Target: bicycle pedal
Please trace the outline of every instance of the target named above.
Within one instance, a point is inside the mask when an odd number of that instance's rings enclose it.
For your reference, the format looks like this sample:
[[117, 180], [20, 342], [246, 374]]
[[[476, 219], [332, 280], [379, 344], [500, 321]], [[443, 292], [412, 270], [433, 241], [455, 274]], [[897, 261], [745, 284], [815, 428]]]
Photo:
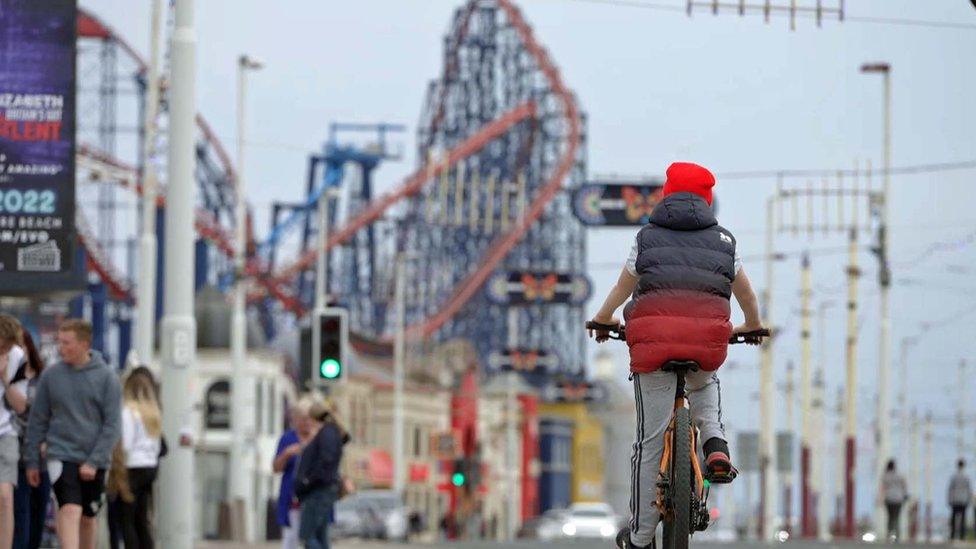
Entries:
[[709, 473], [704, 477], [712, 484], [731, 484], [737, 476], [737, 471], [733, 469], [728, 471], [714, 471]]

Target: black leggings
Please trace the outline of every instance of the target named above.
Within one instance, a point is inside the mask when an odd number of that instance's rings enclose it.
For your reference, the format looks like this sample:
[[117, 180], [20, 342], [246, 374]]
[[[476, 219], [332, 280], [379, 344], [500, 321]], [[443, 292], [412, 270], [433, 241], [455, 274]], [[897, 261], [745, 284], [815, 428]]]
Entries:
[[887, 535], [890, 537], [898, 537], [900, 530], [900, 514], [902, 506], [902, 503], [886, 503], [887, 515]]
[[133, 502], [129, 503], [119, 500], [123, 538], [125, 549], [154, 549], [149, 513], [150, 509], [153, 483], [157, 474], [157, 468], [129, 468], [128, 475], [130, 489], [134, 497]]
[[951, 508], [950, 525], [950, 539], [956, 539], [963, 540], [966, 536], [966, 506], [953, 505]]

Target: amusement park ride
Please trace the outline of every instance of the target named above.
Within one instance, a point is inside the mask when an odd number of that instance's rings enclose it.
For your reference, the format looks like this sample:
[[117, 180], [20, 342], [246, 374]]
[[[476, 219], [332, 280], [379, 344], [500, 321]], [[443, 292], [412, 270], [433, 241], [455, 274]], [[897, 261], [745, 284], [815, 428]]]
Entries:
[[[357, 347], [385, 354], [391, 346], [392, 278], [397, 252], [405, 252], [411, 294], [406, 296], [407, 337], [432, 345], [461, 339], [472, 345], [480, 368], [513, 368], [507, 357], [518, 356], [521, 370], [527, 357], [543, 357], [541, 374], [579, 379], [584, 371], [583, 305], [591, 290], [585, 275], [584, 228], [572, 214], [572, 191], [585, 178], [585, 119], [574, 96], [516, 6], [508, 0], [470, 1], [456, 11], [446, 39], [442, 74], [429, 84], [417, 133], [418, 168], [387, 194], [375, 196], [372, 174], [380, 162], [398, 156], [387, 147], [390, 134], [404, 130], [396, 125], [332, 124], [323, 152], [309, 155], [305, 200], [299, 203], [274, 202], [270, 229], [262, 241], [248, 218], [248, 262], [245, 274], [254, 280], [248, 302], [251, 315], [258, 317], [268, 339], [296, 327], [313, 305], [313, 273], [318, 253], [327, 253], [328, 296], [349, 310]], [[78, 137], [77, 160], [79, 241], [86, 254], [88, 291], [71, 306], [89, 311], [99, 333], [96, 343], [119, 365], [129, 352], [132, 310], [136, 305], [133, 291], [141, 165], [154, 161], [165, 190], [166, 171], [157, 158], [142, 158], [142, 114], [146, 99], [145, 64], [132, 46], [93, 14], [81, 10], [78, 20]], [[233, 283], [234, 167], [223, 146], [201, 113], [197, 118], [197, 214], [196, 285], [226, 287]], [[324, 247], [315, 246], [317, 203], [328, 199], [329, 237]], [[370, 132], [377, 140], [369, 146], [351, 146], [340, 140], [351, 132]], [[166, 79], [161, 83], [159, 127], [167, 128]], [[165, 298], [160, 281], [165, 258], [159, 249], [156, 314]], [[161, 236], [164, 215], [157, 215], [157, 234]]]

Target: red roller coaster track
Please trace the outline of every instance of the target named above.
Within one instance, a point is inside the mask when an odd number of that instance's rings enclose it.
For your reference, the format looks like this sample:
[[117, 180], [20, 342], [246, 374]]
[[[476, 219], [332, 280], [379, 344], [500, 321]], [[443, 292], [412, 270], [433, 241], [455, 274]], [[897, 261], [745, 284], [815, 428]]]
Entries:
[[[522, 239], [559, 191], [573, 166], [581, 140], [580, 116], [573, 95], [564, 84], [558, 71], [517, 8], [508, 0], [497, 0], [547, 81], [550, 89], [562, 104], [562, 112], [568, 131], [567, 144], [554, 172], [533, 201], [525, 216], [492, 244], [478, 268], [463, 280], [437, 314], [408, 328], [412, 336], [429, 337], [461, 310], [505, 257]], [[256, 265], [252, 265], [251, 272], [269, 294], [281, 302], [286, 309], [300, 316], [304, 311], [299, 301], [287, 288], [294, 276], [313, 265], [320, 251], [328, 250], [349, 240], [357, 231], [381, 218], [388, 209], [401, 200], [419, 192], [425, 184], [466, 157], [473, 154], [518, 123], [536, 117], [536, 105], [530, 102], [518, 106], [485, 126], [449, 152], [445, 159], [422, 166], [391, 193], [383, 195], [333, 233], [322, 250], [311, 250], [273, 276], [260, 272]], [[79, 36], [115, 39], [142, 68], [144, 63], [132, 47], [90, 13], [79, 11]], [[200, 212], [196, 218], [197, 232], [216, 243], [222, 252], [229, 254], [233, 251], [226, 231], [209, 216]], [[198, 115], [197, 126], [213, 146], [229, 176], [233, 177], [233, 170], [227, 154], [203, 117]], [[111, 266], [96, 264], [92, 266], [114, 291], [131, 298], [127, 285], [117, 278]], [[135, 179], [136, 170], [88, 149], [79, 148], [79, 154], [129, 170], [133, 176], [131, 185], [137, 192], [141, 190]], [[462, 40], [467, 28], [467, 21], [476, 3], [471, 0], [464, 14], [465, 19], [455, 40]], [[444, 107], [444, 96], [442, 92], [432, 125], [439, 123]], [[445, 76], [449, 74], [455, 61], [449, 60], [444, 69]], [[104, 254], [89, 253], [89, 258], [104, 258]]]
[[[575, 161], [581, 134], [579, 112], [572, 94], [564, 84], [557, 69], [542, 46], [538, 42], [518, 9], [508, 0], [497, 0], [520, 36], [526, 48], [536, 61], [551, 89], [563, 104], [563, 115], [569, 131], [566, 147], [555, 171], [532, 203], [527, 215], [494, 242], [477, 270], [466, 277], [437, 314], [409, 328], [411, 336], [428, 337], [461, 310], [505, 257], [526, 234], [561, 188]], [[395, 191], [382, 197], [331, 236], [323, 248], [328, 250], [349, 240], [359, 229], [380, 218], [387, 209], [400, 200], [418, 192], [424, 184], [465, 157], [476, 152], [516, 123], [534, 117], [535, 105], [525, 104], [509, 112], [486, 126], [451, 151], [445, 161], [422, 166]], [[299, 272], [312, 266], [320, 250], [313, 249], [272, 278], [266, 279], [263, 283], [267, 290], [296, 314], [302, 314], [301, 306], [294, 297], [283, 291], [282, 287]], [[437, 124], [442, 115], [444, 98], [443, 92], [433, 122]], [[475, 3], [471, 1], [460, 29], [462, 33], [466, 30], [468, 18]], [[451, 63], [449, 59], [445, 74], [450, 71]]]

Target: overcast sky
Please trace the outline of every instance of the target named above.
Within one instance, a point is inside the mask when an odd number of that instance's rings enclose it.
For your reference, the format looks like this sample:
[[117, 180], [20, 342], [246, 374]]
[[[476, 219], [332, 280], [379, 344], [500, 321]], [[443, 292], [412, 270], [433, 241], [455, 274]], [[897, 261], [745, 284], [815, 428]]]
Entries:
[[[527, 0], [519, 3], [589, 116], [589, 174], [660, 174], [672, 160], [692, 160], [722, 173], [744, 170], [852, 167], [855, 161], [881, 163], [882, 78], [858, 74], [862, 61], [885, 61], [892, 64], [894, 166], [976, 160], [976, 59], [976, 12], [968, 0], [856, 0], [846, 2], [849, 15], [905, 18], [967, 23], [970, 29], [828, 21], [820, 28], [803, 19], [792, 33], [785, 18], [764, 25], [761, 16], [694, 14], [570, 0]], [[265, 61], [266, 69], [251, 76], [248, 188], [259, 213], [274, 199], [302, 196], [306, 154], [321, 147], [329, 121], [402, 122], [410, 128], [403, 140], [406, 159], [380, 168], [376, 181], [383, 190], [415, 167], [413, 137], [426, 83], [440, 72], [442, 39], [458, 0], [361, 0], [354, 2], [205, 0], [197, 2], [198, 106], [233, 153], [235, 59], [244, 51]], [[918, 333], [922, 322], [947, 321], [930, 330], [910, 353], [909, 404], [949, 421], [960, 398], [957, 377], [959, 359], [971, 358], [970, 372], [976, 372], [974, 333], [976, 321], [974, 170], [893, 176], [891, 204], [891, 255], [894, 269], [892, 363], [897, 366], [900, 338]], [[720, 221], [736, 234], [744, 257], [763, 252], [764, 202], [773, 189], [772, 179], [720, 179], [716, 191], [721, 203]], [[830, 406], [844, 375], [844, 254], [828, 253], [814, 257], [815, 304], [828, 299], [826, 370]], [[873, 415], [878, 362], [877, 269], [863, 236], [858, 382], [861, 426], [868, 430]], [[799, 261], [794, 256], [778, 265], [774, 295], [776, 322], [786, 328], [776, 344], [777, 383], [785, 383], [788, 360], [798, 361]], [[758, 351], [735, 349], [723, 378], [725, 417], [732, 429], [755, 429]], [[615, 280], [636, 230], [592, 230], [588, 238], [594, 297], [588, 308], [593, 313]], [[148, 0], [80, 0], [123, 34], [141, 51], [147, 51]], [[942, 508], [945, 474], [956, 454], [952, 424], [941, 422], [936, 427], [936, 511]], [[830, 250], [845, 244], [839, 235], [794, 236], [786, 233], [777, 236], [778, 250]], [[866, 434], [859, 447], [863, 475], [873, 461], [873, 441]], [[753, 257], [745, 266], [758, 289], [764, 287], [762, 260]], [[976, 462], [976, 423], [968, 425], [969, 456]], [[626, 348], [616, 347], [622, 378], [626, 367]], [[657, 0], [656, 4], [685, 6], [682, 0]], [[896, 395], [901, 381], [896, 370], [891, 381]], [[870, 487], [862, 486], [860, 502], [866, 504]], [[925, 254], [932, 244], [949, 250]]]

